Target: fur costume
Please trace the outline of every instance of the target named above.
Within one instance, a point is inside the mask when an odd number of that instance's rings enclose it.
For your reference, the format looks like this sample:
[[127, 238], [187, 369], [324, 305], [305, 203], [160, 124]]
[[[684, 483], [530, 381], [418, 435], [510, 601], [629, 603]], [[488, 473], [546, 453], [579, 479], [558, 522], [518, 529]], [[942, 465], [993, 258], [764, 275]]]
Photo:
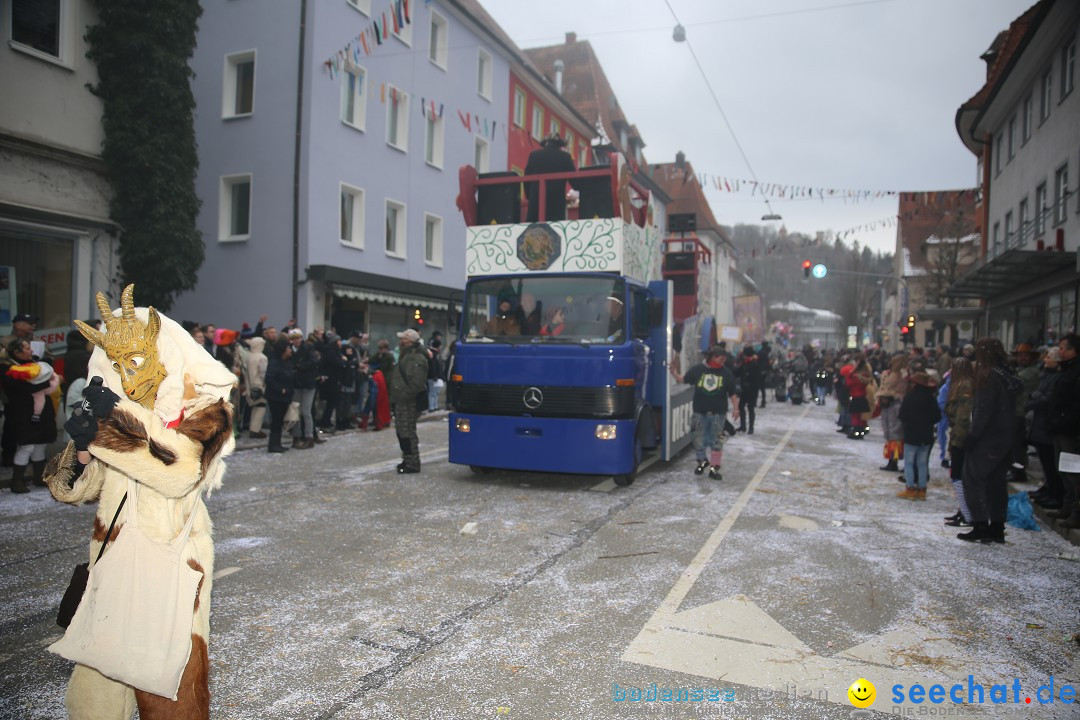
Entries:
[[[210, 596], [214, 564], [211, 522], [201, 498], [220, 486], [225, 467], [223, 458], [233, 451], [231, 391], [237, 377], [202, 349], [180, 325], [150, 308], [134, 308], [131, 285], [123, 291], [121, 308], [113, 312], [102, 294], [96, 297], [107, 327], [100, 332], [80, 323], [80, 329], [95, 345], [89, 364], [89, 377], [99, 376], [121, 398], [108, 416], [98, 421], [97, 435], [88, 447], [92, 458], [80, 474], [74, 442], [51, 460], [45, 474], [54, 498], [75, 505], [99, 500], [89, 551], [92, 565], [131, 477], [141, 484], [138, 508], [140, 527], [154, 540], [167, 544], [179, 534], [191, 512], [196, 514], [183, 560], [203, 576], [195, 599], [190, 657], [181, 681], [177, 701], [140, 691], [106, 677], [88, 666], [76, 665], [68, 685], [66, 704], [71, 720], [130, 720], [137, 703], [141, 720], [184, 720], [209, 718], [208, 646]], [[122, 531], [122, 516], [110, 539]]]

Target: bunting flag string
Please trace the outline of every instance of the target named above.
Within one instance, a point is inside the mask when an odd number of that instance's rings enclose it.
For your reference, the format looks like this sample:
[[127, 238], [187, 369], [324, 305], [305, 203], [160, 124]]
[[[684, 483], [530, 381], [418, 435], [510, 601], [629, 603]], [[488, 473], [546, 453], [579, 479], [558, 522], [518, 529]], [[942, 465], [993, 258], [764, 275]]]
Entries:
[[362, 52], [365, 57], [371, 55], [373, 51], [385, 43], [389, 29], [394, 34], [399, 34], [412, 22], [411, 15], [410, 0], [389, 0], [389, 9], [378, 15], [374, 14], [366, 26], [343, 47], [322, 63], [330, 78], [334, 79], [350, 63], [359, 63]]
[[846, 228], [836, 232], [836, 237], [842, 240], [853, 234], [872, 231], [882, 228], [894, 227], [898, 224], [899, 218], [896, 214], [887, 217], [867, 223]]

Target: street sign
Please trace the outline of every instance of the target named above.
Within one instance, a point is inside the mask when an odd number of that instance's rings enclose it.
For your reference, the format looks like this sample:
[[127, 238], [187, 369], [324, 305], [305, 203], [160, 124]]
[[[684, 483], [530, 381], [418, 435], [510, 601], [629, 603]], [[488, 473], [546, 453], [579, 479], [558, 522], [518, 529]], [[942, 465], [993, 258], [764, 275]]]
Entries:
[[820, 279], [824, 278], [827, 274], [827, 269], [825, 265], [820, 263], [813, 266], [812, 270], [812, 274], [814, 278]]

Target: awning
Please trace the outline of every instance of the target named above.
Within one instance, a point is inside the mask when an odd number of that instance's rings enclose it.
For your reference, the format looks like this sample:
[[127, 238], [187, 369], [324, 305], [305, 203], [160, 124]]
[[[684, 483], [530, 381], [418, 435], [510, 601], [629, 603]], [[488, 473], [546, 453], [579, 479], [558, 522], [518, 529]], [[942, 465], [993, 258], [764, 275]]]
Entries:
[[443, 299], [406, 295], [370, 290], [336, 284], [331, 287], [332, 295], [383, 304], [396, 305], [442, 310], [446, 310], [449, 304], [449, 299]]
[[1076, 265], [1076, 252], [1023, 250], [1013, 247], [996, 257], [987, 259], [954, 284], [947, 292], [947, 296], [988, 299], [1010, 291], [1037, 283], [1048, 276]]

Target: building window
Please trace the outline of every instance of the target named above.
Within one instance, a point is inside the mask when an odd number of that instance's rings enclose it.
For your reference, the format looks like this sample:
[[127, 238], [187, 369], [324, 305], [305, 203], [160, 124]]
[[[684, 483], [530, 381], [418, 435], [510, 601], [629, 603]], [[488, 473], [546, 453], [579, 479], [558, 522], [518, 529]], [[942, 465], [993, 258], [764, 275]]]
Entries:
[[448, 22], [442, 15], [432, 10], [430, 16], [430, 33], [429, 56], [430, 61], [442, 69], [447, 69], [448, 55]]
[[1001, 249], [1000, 246], [1000, 222], [995, 222], [993, 226], [992, 236], [991, 257], [995, 257], [1000, 254]]
[[492, 56], [483, 49], [478, 49], [477, 77], [477, 90], [479, 95], [487, 100], [491, 100], [492, 96], [493, 76], [493, 63]]
[[560, 136], [560, 128], [561, 126], [559, 120], [556, 118], [552, 117], [549, 122], [548, 131], [547, 137]]
[[532, 111], [532, 118], [531, 137], [538, 141], [542, 139], [543, 135], [543, 121], [544, 111], [542, 106], [537, 103], [534, 103]]
[[351, 65], [342, 73], [341, 104], [341, 121], [359, 130], [365, 130], [367, 88], [366, 83], [366, 71], [362, 67]]
[[385, 229], [386, 235], [385, 250], [388, 255], [400, 258], [406, 258], [406, 205], [387, 198], [385, 208]]
[[255, 68], [255, 51], [251, 50], [226, 56], [223, 98], [223, 118], [250, 116], [253, 111]]
[[64, 50], [67, 43], [67, 26], [71, 11], [69, 0], [12, 0], [10, 7], [10, 37], [13, 47], [57, 61], [66, 62], [68, 53]]
[[1072, 90], [1074, 85], [1074, 80], [1076, 53], [1076, 41], [1074, 40], [1062, 49], [1061, 65], [1060, 96], [1063, 100]]
[[364, 190], [342, 183], [340, 187], [340, 242], [363, 249], [364, 241]]
[[995, 174], [1000, 174], [1003, 167], [1004, 143], [1004, 133], [999, 133], [996, 138], [995, 149]]
[[1022, 247], [1026, 246], [1027, 242], [1029, 215], [1029, 206], [1027, 197], [1025, 197], [1019, 202], [1018, 223], [1018, 246]]
[[518, 127], [525, 128], [526, 118], [526, 94], [521, 88], [515, 87], [514, 94], [513, 123]]
[[1014, 115], [1009, 121], [1008, 126], [1008, 159], [1011, 161], [1015, 155], [1016, 118]]
[[575, 139], [574, 133], [568, 129], [565, 133], [564, 138], [566, 145], [567, 151], [573, 158], [574, 149], [576, 144]]
[[1067, 214], [1068, 182], [1068, 166], [1066, 163], [1055, 172], [1055, 181], [1054, 188], [1055, 192], [1054, 205], [1054, 222], [1055, 226], [1065, 222]]
[[444, 129], [443, 118], [439, 117], [430, 108], [425, 111], [426, 118], [425, 127], [425, 162], [434, 167], [441, 169], [443, 165]]
[[1030, 93], [1023, 101], [1022, 120], [1022, 142], [1029, 140], [1031, 136], [1033, 120], [1033, 98]]
[[582, 144], [580, 148], [579, 155], [579, 168], [586, 167], [588, 164], [588, 145]]
[[[412, 40], [412, 27], [411, 23], [402, 22], [396, 31], [393, 28], [393, 18], [390, 18], [388, 22], [392, 35], [406, 45], [411, 46]], [[390, 14], [394, 13], [395, 4], [391, 3]]]
[[221, 177], [219, 196], [219, 241], [237, 241], [249, 239], [250, 235], [252, 188], [252, 174], [225, 176]]
[[485, 173], [490, 171], [490, 144], [488, 140], [482, 137], [477, 136], [475, 140], [474, 165], [478, 173]]
[[371, 0], [346, 0], [346, 4], [362, 13], [363, 14], [370, 17], [371, 13]]
[[1046, 121], [1050, 113], [1052, 98], [1052, 70], [1048, 68], [1041, 77], [1040, 84], [1040, 122]]
[[443, 259], [443, 220], [439, 217], [425, 212], [425, 264], [442, 267]]
[[1005, 214], [1004, 229], [1005, 236], [1004, 234], [1005, 249], [1008, 249], [1012, 247], [1014, 242], [1013, 233], [1013, 222], [1014, 218], [1013, 213], [1011, 210]]
[[393, 86], [387, 85], [387, 135], [386, 140], [388, 144], [396, 149], [407, 152], [408, 146], [408, 117], [409, 95]]
[[1037, 186], [1035, 194], [1035, 229], [1034, 233], [1036, 237], [1042, 236], [1045, 232], [1045, 226], [1046, 216], [1048, 212], [1047, 203], [1047, 192], [1046, 183], [1042, 183]]

